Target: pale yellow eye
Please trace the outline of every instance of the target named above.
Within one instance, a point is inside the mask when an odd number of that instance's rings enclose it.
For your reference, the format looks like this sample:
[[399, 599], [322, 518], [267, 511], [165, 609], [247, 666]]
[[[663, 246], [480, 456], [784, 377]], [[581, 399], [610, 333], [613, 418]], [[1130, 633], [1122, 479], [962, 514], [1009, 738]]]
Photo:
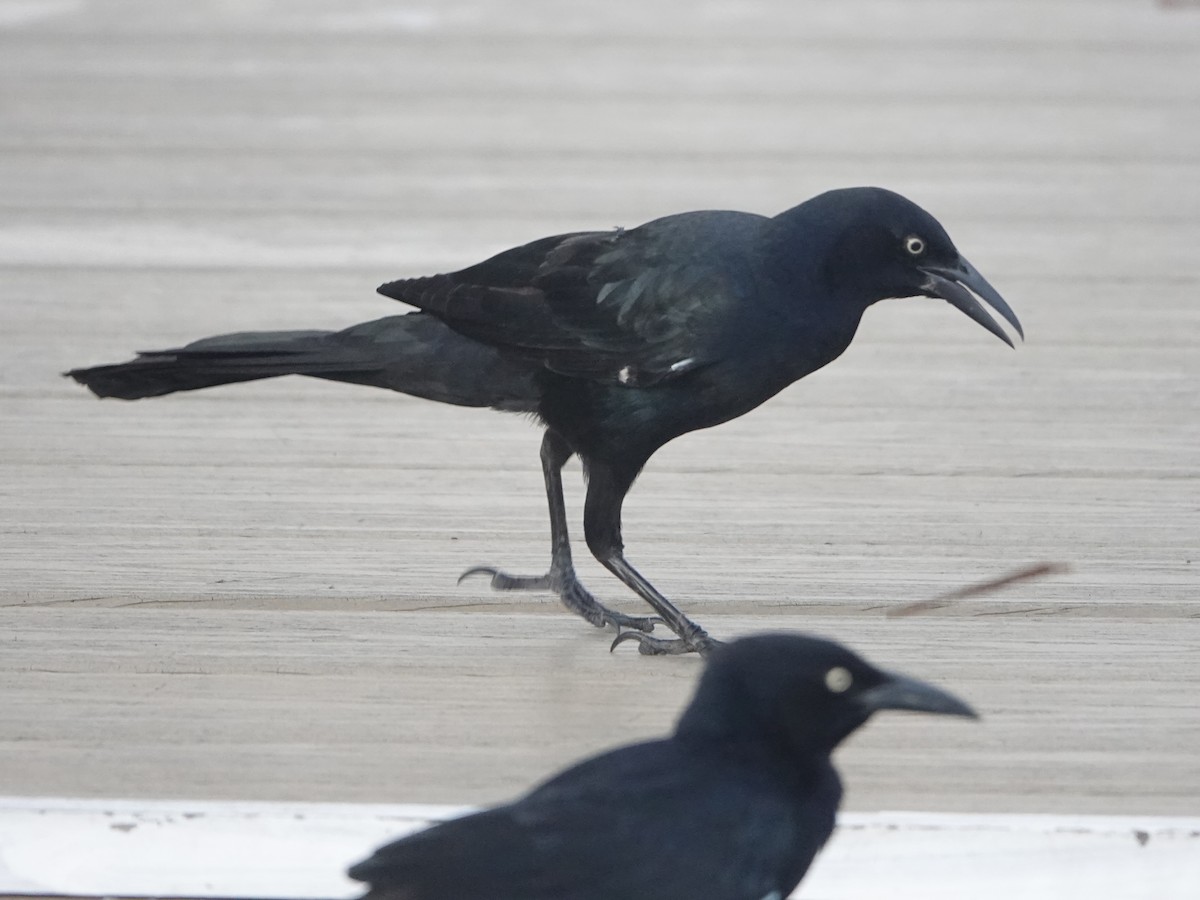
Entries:
[[853, 676], [846, 668], [838, 666], [827, 671], [825, 675], [825, 683], [828, 689], [834, 693], [842, 693], [849, 689], [853, 682]]
[[911, 235], [905, 239], [904, 244], [906, 251], [913, 256], [919, 256], [925, 251], [925, 243], [919, 236]]

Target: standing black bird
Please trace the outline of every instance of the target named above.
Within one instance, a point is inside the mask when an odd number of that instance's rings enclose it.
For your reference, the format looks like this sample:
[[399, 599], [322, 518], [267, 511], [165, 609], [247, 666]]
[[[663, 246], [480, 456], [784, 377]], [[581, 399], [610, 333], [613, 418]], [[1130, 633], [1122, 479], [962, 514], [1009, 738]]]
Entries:
[[974, 718], [971, 707], [938, 688], [900, 675], [880, 671], [836, 643], [794, 634], [766, 634], [736, 640], [713, 651], [693, 698], [670, 738], [616, 749], [573, 766], [513, 803], [447, 822], [387, 845], [350, 869], [349, 876], [369, 884], [368, 900], [768, 900], [781, 900], [794, 889], [833, 830], [842, 787], [830, 757], [837, 745], [879, 709], [905, 709]]
[[[550, 511], [552, 558], [548, 573], [539, 577], [513, 576], [487, 566], [464, 572], [490, 576], [493, 589], [555, 591], [566, 606], [597, 626], [615, 625], [619, 640], [635, 636], [643, 653], [705, 651], [715, 643], [628, 563], [622, 550], [622, 500], [654, 451], [681, 434], [724, 422], [748, 412], [793, 382], [834, 360], [847, 348], [867, 307], [884, 298], [922, 295], [943, 298], [1012, 346], [1012, 342], [970, 292], [984, 299], [1021, 334], [1019, 321], [1004, 300], [960, 254], [936, 219], [904, 197], [876, 187], [829, 191], [773, 218], [731, 211], [702, 211], [669, 216], [631, 229], [552, 236], [507, 251], [459, 272], [391, 282], [378, 291], [420, 309], [333, 332], [307, 331], [230, 334], [201, 340], [178, 349], [143, 353], [134, 361], [67, 372], [99, 396], [133, 399], [290, 373], [382, 387], [441, 402], [536, 414], [545, 427], [541, 456]], [[658, 617], [630, 617], [601, 605], [577, 580], [572, 563], [560, 471], [571, 455], [579, 455], [589, 480], [583, 520], [587, 545], [597, 560], [652, 606]], [[662, 620], [678, 638], [664, 641], [644, 634]]]

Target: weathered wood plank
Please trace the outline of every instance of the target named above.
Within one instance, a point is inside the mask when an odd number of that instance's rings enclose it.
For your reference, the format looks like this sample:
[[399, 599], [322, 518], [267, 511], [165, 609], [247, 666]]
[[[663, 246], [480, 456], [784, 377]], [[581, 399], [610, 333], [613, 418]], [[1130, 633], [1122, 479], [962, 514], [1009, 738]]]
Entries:
[[[0, 4], [0, 663], [0, 793], [464, 802], [498, 800], [575, 755], [665, 729], [686, 693], [697, 663], [604, 653], [604, 640], [539, 596], [514, 601], [453, 577], [476, 562], [539, 571], [547, 555], [535, 428], [519, 419], [296, 379], [130, 405], [90, 400], [57, 372], [225, 330], [338, 326], [399, 311], [371, 290], [388, 277], [459, 266], [552, 230], [627, 224], [679, 209], [722, 205], [771, 212], [835, 184], [884, 182], [929, 206], [1020, 313], [1031, 340], [1014, 353], [932, 301], [880, 304], [846, 357], [743, 420], [674, 443], [654, 459], [626, 507], [630, 557], [669, 594], [722, 635], [765, 627], [811, 628], [849, 641], [883, 662], [948, 682], [989, 714], [980, 728], [898, 719], [877, 724], [843, 754], [854, 808], [1193, 814], [1200, 800], [1198, 747], [1200, 336], [1200, 122], [1195, 115], [1200, 16], [1134, 2], [908, 2], [657, 4], [442, 3], [423, 11], [378, 3], [49, 3]], [[901, 621], [883, 618], [884, 606], [915, 601], [1044, 558], [1072, 563], [1072, 573]], [[607, 599], [637, 608], [598, 567], [581, 560], [584, 578]], [[583, 494], [573, 469], [567, 499], [577, 518]]]

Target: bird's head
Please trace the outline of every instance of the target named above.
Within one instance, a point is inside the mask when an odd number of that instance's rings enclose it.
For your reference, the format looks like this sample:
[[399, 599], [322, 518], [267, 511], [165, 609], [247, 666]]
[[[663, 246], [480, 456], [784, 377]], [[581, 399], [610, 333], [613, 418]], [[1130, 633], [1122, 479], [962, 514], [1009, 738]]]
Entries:
[[879, 710], [903, 710], [976, 718], [976, 714], [967, 704], [942, 689], [910, 677], [878, 669], [838, 643], [794, 633], [769, 633], [738, 639], [713, 651], [692, 701], [680, 720], [677, 734], [715, 741], [750, 739], [766, 743], [790, 757], [829, 752]]
[[1012, 340], [978, 301], [982, 299], [1004, 318], [1023, 339], [1023, 330], [1014, 312], [987, 280], [959, 253], [942, 225], [929, 213], [899, 194], [878, 187], [861, 187], [829, 191], [784, 214], [810, 234], [820, 234], [826, 245], [820, 277], [833, 296], [868, 305], [885, 298], [923, 296], [944, 299], [1012, 347]]

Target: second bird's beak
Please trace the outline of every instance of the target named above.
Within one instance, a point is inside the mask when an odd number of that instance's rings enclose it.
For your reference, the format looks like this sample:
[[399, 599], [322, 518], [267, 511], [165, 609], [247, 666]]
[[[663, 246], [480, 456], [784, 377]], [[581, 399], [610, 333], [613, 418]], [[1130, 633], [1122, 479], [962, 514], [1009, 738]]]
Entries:
[[1023, 330], [1015, 314], [1001, 296], [978, 271], [965, 259], [959, 256], [958, 265], [953, 267], [922, 266], [921, 270], [928, 278], [920, 287], [926, 295], [944, 299], [1012, 347], [1014, 343], [979, 302], [975, 295], [984, 300], [1010, 324], [1024, 340]]
[[887, 681], [860, 693], [858, 700], [870, 712], [886, 709], [919, 711], [936, 714], [978, 718], [974, 710], [964, 702], [948, 692], [928, 683], [899, 674], [887, 673]]

